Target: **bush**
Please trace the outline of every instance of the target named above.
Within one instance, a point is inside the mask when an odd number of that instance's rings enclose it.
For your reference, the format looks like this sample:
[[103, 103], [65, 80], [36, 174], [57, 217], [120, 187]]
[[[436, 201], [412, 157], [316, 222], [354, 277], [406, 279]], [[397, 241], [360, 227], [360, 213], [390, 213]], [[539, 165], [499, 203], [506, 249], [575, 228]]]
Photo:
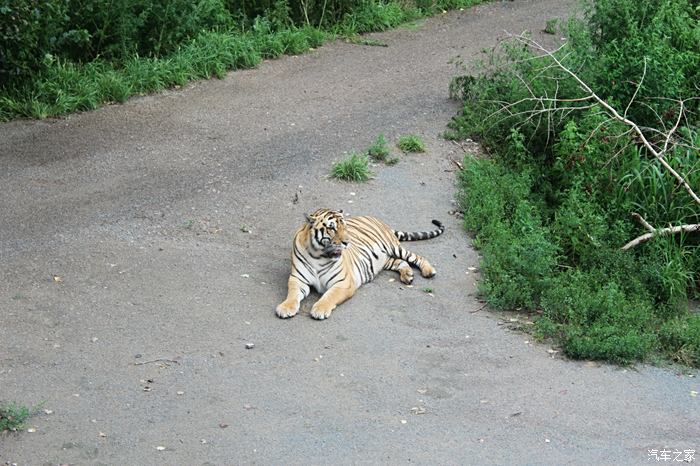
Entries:
[[[630, 108], [629, 116], [640, 125], [655, 127], [659, 126], [659, 116], [666, 125], [673, 120], [675, 106], [673, 102], [655, 99], [659, 97], [677, 99], [697, 95], [696, 83], [700, 82], [700, 11], [697, 0], [660, 0], [656, 1], [612, 0], [597, 0], [589, 3], [586, 13], [587, 28], [573, 35], [576, 50], [587, 60], [591, 81], [602, 96], [612, 96], [614, 102], [626, 105], [631, 99], [644, 69], [644, 57], [647, 63], [646, 75], [637, 98], [638, 103]], [[699, 101], [689, 102], [697, 124]]]
[[65, 2], [47, 2], [36, 0], [0, 0], [0, 63], [0, 87], [20, 76], [25, 76], [41, 68], [43, 62], [46, 56], [55, 53], [57, 46], [63, 41], [67, 41], [74, 35], [75, 31], [65, 31], [65, 25], [68, 19], [67, 14], [67, 6]]
[[[601, 106], [575, 100], [585, 96], [578, 84], [546, 57], [536, 57], [520, 43], [510, 43], [488, 57], [479, 74], [457, 77], [450, 86], [452, 95], [463, 100], [463, 110], [451, 121], [449, 138], [477, 138], [489, 153], [488, 160], [466, 159], [460, 177], [460, 199], [467, 229], [476, 234], [474, 243], [483, 253], [481, 290], [490, 304], [497, 307], [535, 309], [543, 313], [536, 325], [536, 334], [556, 338], [570, 357], [602, 359], [623, 363], [645, 359], [658, 350], [680, 361], [696, 365], [700, 327], [688, 311], [688, 299], [700, 295], [700, 234], [657, 237], [626, 252], [620, 247], [645, 231], [631, 216], [634, 211], [656, 226], [700, 223], [700, 210], [676, 179], [630, 134], [628, 125], [610, 119]], [[589, 4], [585, 22], [573, 20], [568, 23], [569, 44], [558, 52], [558, 58], [611, 104], [645, 128], [670, 129], [678, 118], [678, 105], [670, 99], [686, 99], [687, 118], [682, 119], [677, 133], [687, 144], [673, 146], [664, 157], [696, 191], [700, 191], [700, 160], [694, 147], [699, 146], [697, 88], [700, 51], [699, 10], [684, 0], [645, 1], [601, 0]], [[568, 110], [544, 110], [530, 99], [533, 95], [562, 97]], [[656, 131], [644, 129], [653, 143], [664, 143]], [[648, 69], [642, 82], [645, 55]], [[631, 105], [632, 97], [640, 82], [639, 91]]]

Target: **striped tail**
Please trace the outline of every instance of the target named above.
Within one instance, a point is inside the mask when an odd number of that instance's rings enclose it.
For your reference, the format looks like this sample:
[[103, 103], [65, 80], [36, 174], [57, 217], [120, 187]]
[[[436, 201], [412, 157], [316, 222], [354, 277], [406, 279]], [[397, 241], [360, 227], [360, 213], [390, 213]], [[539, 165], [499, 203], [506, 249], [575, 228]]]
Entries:
[[432, 220], [432, 223], [438, 227], [438, 229], [430, 231], [420, 232], [407, 232], [392, 230], [394, 234], [399, 241], [408, 241], [425, 240], [429, 239], [434, 238], [440, 235], [444, 232], [445, 228], [441, 222], [437, 220]]

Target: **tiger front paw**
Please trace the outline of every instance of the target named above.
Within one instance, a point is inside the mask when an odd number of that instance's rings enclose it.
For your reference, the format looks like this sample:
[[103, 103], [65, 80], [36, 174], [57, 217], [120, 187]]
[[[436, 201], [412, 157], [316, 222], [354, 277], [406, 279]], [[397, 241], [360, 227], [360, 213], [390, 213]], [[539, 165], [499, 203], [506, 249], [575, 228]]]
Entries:
[[276, 311], [277, 316], [281, 318], [288, 318], [292, 317], [298, 313], [299, 307], [289, 303], [285, 301], [277, 306]]
[[421, 269], [421, 275], [426, 278], [431, 278], [435, 276], [437, 272], [435, 268], [429, 265], [422, 268]]
[[335, 306], [331, 307], [321, 304], [320, 305], [318, 301], [312, 308], [310, 314], [312, 318], [319, 320], [323, 320], [329, 318]]

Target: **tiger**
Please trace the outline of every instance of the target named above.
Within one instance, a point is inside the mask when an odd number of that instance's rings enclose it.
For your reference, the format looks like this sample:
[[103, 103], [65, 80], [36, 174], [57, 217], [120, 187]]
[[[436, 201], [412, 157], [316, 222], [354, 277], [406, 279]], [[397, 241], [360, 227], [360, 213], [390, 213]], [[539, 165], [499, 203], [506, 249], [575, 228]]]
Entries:
[[276, 315], [281, 318], [290, 318], [298, 313], [301, 301], [308, 296], [312, 287], [323, 296], [312, 306], [310, 314], [315, 320], [327, 319], [338, 305], [351, 298], [360, 286], [371, 281], [382, 270], [398, 271], [402, 283], [411, 284], [413, 280], [412, 265], [419, 269], [423, 277], [430, 278], [436, 276], [436, 270], [426, 259], [403, 248], [399, 241], [424, 240], [434, 238], [442, 234], [446, 228], [437, 220], [431, 221], [438, 229], [425, 232], [406, 232], [394, 230], [378, 219], [370, 216], [345, 216], [342, 210], [319, 209], [309, 215], [305, 215], [306, 221], [297, 231], [294, 237], [291, 258], [292, 265], [288, 283], [288, 297], [276, 307]]

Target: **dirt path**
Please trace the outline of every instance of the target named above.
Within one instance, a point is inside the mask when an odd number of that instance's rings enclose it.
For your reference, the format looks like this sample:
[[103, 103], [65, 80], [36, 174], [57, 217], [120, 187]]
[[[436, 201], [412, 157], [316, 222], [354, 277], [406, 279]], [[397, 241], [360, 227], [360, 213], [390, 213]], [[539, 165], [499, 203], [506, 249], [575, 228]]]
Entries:
[[[454, 68], [447, 61], [458, 55], [473, 61], [483, 48], [492, 47], [504, 31], [540, 30], [547, 19], [566, 16], [575, 0], [499, 2], [434, 18], [414, 30], [406, 28], [379, 35], [388, 48], [334, 43], [300, 57], [288, 57], [214, 81], [61, 120], [0, 124], [0, 264], [0, 398], [52, 410], [30, 419], [37, 432], [0, 436], [0, 462], [24, 464], [316, 464], [323, 463], [524, 464], [647, 464], [647, 449], [699, 449], [700, 437], [698, 379], [647, 366], [629, 370], [560, 359], [484, 312], [473, 296], [478, 259], [457, 219], [448, 215], [454, 193], [451, 157], [460, 158], [459, 150], [439, 137], [457, 105], [447, 99], [447, 85]], [[377, 215], [395, 227], [409, 230], [429, 228], [432, 217], [446, 222], [446, 235], [411, 247], [434, 263], [439, 273], [431, 282], [418, 277], [413, 288], [401, 287], [386, 271], [322, 323], [307, 316], [313, 297], [295, 319], [277, 320], [272, 310], [284, 297], [291, 236], [305, 213], [322, 206], [339, 207], [351, 213]], [[429, 154], [404, 156], [395, 167], [374, 167], [376, 178], [363, 186], [326, 180], [331, 163], [349, 150], [366, 148], [380, 132], [391, 140], [410, 131], [424, 136]]]

